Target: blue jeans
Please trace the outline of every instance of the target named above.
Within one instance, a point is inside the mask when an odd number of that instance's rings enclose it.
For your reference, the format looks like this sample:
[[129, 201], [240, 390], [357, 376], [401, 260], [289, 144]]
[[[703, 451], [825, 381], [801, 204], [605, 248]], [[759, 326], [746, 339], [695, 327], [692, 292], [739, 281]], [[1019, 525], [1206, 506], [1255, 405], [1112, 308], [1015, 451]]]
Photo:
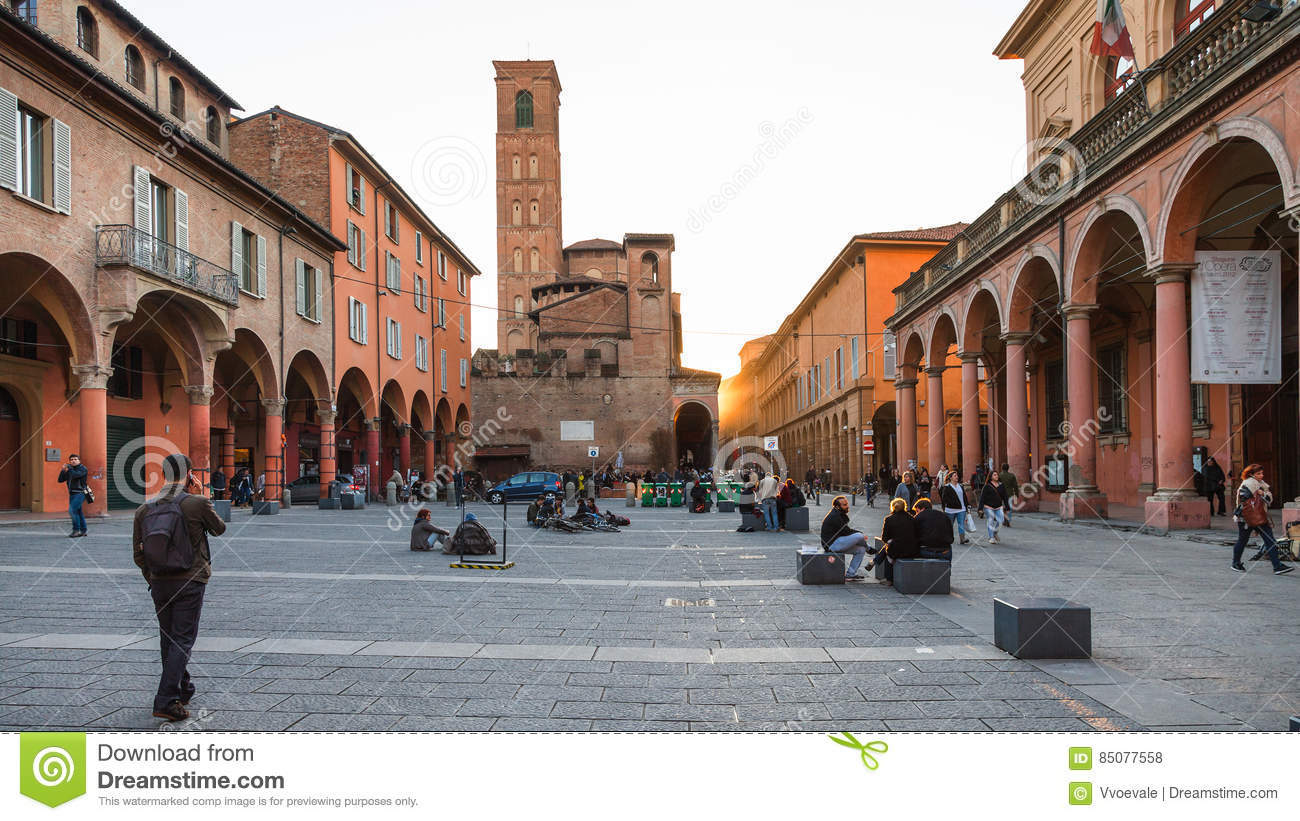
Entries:
[[854, 556], [846, 572], [850, 576], [855, 575], [862, 563], [867, 552], [867, 539], [861, 532], [840, 537], [831, 543], [827, 548], [830, 552], [839, 553], [853, 552]]
[[777, 501], [775, 497], [762, 500], [762, 513], [767, 529], [774, 531], [779, 528], [777, 505]]
[[1282, 566], [1279, 556], [1278, 546], [1270, 524], [1255, 526], [1247, 526], [1244, 521], [1238, 521], [1239, 532], [1237, 540], [1233, 548], [1233, 565], [1240, 563], [1244, 551], [1252, 532], [1259, 532], [1263, 545], [1275, 571]]
[[995, 538], [1002, 523], [1003, 517], [1003, 510], [1000, 508], [985, 508], [987, 534], [990, 539]]
[[72, 523], [72, 527], [75, 532], [86, 532], [86, 522], [82, 508], [84, 502], [85, 494], [81, 492], [72, 492], [69, 497], [69, 511]]
[[963, 511], [955, 513], [945, 512], [947, 516], [951, 519], [956, 526], [958, 531], [960, 541], [965, 541], [967, 535], [966, 522], [967, 511]]

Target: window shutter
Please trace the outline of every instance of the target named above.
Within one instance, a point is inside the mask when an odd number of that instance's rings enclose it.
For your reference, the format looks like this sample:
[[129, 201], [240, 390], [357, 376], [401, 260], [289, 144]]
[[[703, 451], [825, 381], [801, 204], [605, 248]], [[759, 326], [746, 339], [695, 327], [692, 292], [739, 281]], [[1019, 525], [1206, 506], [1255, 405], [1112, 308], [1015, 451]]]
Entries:
[[134, 207], [134, 220], [136, 229], [152, 234], [152, 204], [150, 186], [151, 179], [148, 169], [135, 165], [133, 173]]
[[354, 170], [350, 164], [345, 164], [346, 174], [346, 197], [349, 203], [353, 203], [353, 191], [355, 187], [356, 176]]
[[440, 349], [439, 375], [440, 377], [440, 389], [445, 393], [447, 389], [446, 366], [447, 359], [446, 349]]
[[358, 249], [357, 226], [349, 220], [347, 222], [347, 242], [348, 244], [347, 257], [348, 262], [354, 265], [358, 264]]
[[299, 316], [307, 316], [306, 272], [304, 262], [300, 259], [295, 259], [296, 297], [296, 311]]
[[894, 379], [896, 374], [896, 342], [893, 333], [885, 332], [883, 339], [883, 378], [890, 379]]
[[416, 259], [418, 264], [423, 264], [423, 253], [422, 232], [417, 230], [415, 233], [415, 237]]
[[465, 341], [465, 329], [464, 314], [462, 313], [458, 315], [459, 333], [459, 337], [461, 341]]
[[357, 340], [357, 315], [356, 302], [355, 298], [348, 297], [348, 334], [350, 339]]
[[402, 357], [402, 341], [401, 322], [395, 323], [396, 333], [396, 338], [395, 342], [396, 350], [396, 357], [400, 360]]
[[386, 351], [389, 356], [393, 356], [395, 348], [394, 343], [394, 335], [393, 328], [394, 322], [391, 318], [387, 319], [385, 328], [386, 334]]
[[174, 189], [175, 213], [175, 243], [178, 248], [184, 251], [189, 251], [189, 230], [188, 221], [189, 217], [188, 204], [188, 195], [180, 189]]
[[319, 321], [323, 319], [323, 303], [322, 299], [323, 285], [323, 269], [316, 268], [313, 275], [315, 290], [315, 299], [311, 314], [311, 318]]
[[360, 240], [358, 247], [359, 268], [364, 272], [367, 267], [367, 242], [366, 235], [364, 230], [358, 229]]
[[243, 286], [242, 273], [244, 268], [245, 262], [243, 258], [243, 230], [242, 225], [237, 222], [232, 221], [231, 226], [231, 267], [233, 272], [239, 279], [240, 286]]
[[18, 98], [7, 90], [0, 88], [0, 187], [16, 191], [18, 187], [18, 154], [20, 119], [18, 109]]
[[391, 213], [391, 208], [385, 203], [384, 212], [384, 231], [385, 235], [391, 236], [392, 230], [390, 217]]
[[360, 213], [364, 215], [366, 212], [366, 194], [364, 177], [356, 174], [356, 187], [359, 192], [359, 199], [358, 206]]
[[[64, 214], [71, 214], [72, 161], [71, 156], [71, 130], [68, 125], [54, 118], [53, 126], [54, 161], [53, 166], [53, 202], [55, 209]], [[180, 247], [188, 249], [188, 245]]]
[[257, 252], [257, 292], [259, 296], [265, 297], [267, 285], [266, 240], [263, 236], [258, 236], [256, 244]]
[[461, 357], [460, 362], [460, 387], [467, 387], [467, 360]]
[[368, 344], [368, 306], [364, 303], [360, 303], [360, 318], [361, 322], [360, 333], [360, 340], [362, 344]]

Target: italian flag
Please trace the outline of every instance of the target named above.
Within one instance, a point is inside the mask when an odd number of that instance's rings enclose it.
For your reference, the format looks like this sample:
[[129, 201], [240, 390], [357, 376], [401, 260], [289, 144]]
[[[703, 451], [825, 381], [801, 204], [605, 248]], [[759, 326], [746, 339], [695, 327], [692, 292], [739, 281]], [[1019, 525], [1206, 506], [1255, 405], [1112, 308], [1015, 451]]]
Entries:
[[1091, 53], [1096, 56], [1105, 57], [1113, 56], [1134, 59], [1134, 51], [1119, 0], [1097, 0], [1097, 19], [1095, 25], [1094, 39], [1091, 46]]

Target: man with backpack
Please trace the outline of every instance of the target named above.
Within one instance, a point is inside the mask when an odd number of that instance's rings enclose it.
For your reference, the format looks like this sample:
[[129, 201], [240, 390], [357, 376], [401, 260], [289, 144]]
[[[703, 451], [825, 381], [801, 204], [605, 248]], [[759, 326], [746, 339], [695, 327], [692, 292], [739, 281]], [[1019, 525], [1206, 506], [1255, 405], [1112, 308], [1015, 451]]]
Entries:
[[191, 471], [190, 459], [182, 454], [170, 454], [163, 461], [164, 491], [158, 498], [140, 507], [135, 514], [132, 543], [134, 560], [149, 586], [160, 630], [162, 672], [153, 707], [153, 716], [179, 722], [189, 717], [186, 707], [196, 693], [186, 668], [197, 636], [204, 593], [211, 574], [211, 554], [207, 539], [208, 534], [219, 535], [225, 531], [225, 522], [215, 513], [211, 501], [203, 495], [203, 484]]

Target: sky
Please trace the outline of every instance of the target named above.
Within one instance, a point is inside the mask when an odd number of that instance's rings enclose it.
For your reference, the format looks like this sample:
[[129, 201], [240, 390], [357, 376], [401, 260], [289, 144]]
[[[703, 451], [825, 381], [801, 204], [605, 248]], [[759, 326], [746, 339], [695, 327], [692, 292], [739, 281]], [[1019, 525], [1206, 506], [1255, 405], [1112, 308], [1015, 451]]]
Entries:
[[1025, 113], [1020, 61], [998, 61], [991, 52], [1021, 10], [1025, 0], [935, 0], [931, 2], [653, 2], [457, 2], [233, 0], [219, 7], [172, 0], [125, 0], [126, 7], [253, 113], [275, 105], [352, 132], [485, 273], [472, 285], [474, 347], [495, 346], [494, 59], [554, 59], [563, 88], [560, 127], [565, 245], [594, 236], [620, 240], [624, 233], [674, 233], [673, 285], [682, 295], [685, 366], [733, 374], [742, 342], [775, 330], [853, 234], [970, 221], [1024, 175]]

